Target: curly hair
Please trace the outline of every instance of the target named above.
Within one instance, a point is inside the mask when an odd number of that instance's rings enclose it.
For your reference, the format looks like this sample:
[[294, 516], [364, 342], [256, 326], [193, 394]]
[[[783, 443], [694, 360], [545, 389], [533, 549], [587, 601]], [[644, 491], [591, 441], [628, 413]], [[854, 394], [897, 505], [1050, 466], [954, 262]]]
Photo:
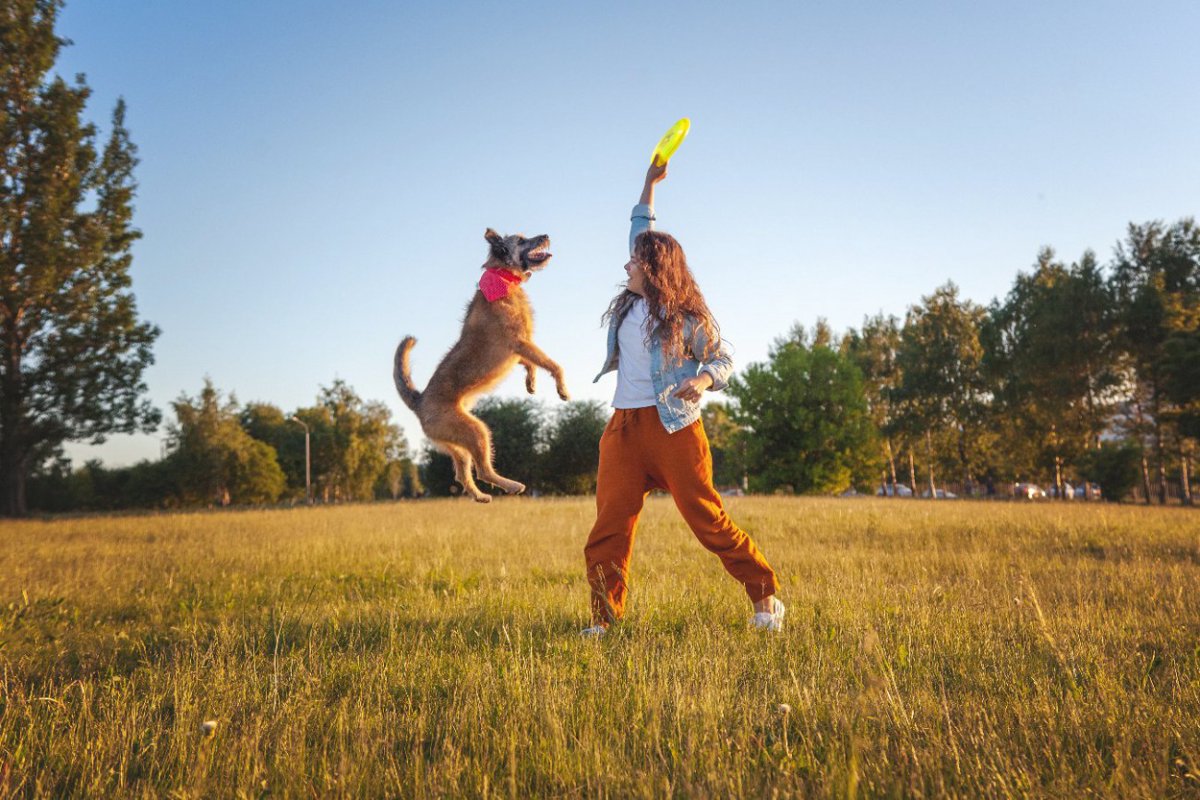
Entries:
[[[688, 266], [682, 247], [674, 237], [658, 231], [645, 231], [636, 237], [632, 258], [642, 266], [645, 279], [642, 296], [647, 303], [647, 317], [651, 322], [646, 333], [647, 347], [655, 337], [661, 341], [665, 355], [676, 363], [681, 363], [687, 356], [692, 343], [683, 341], [686, 317], [692, 316], [698, 329], [704, 332], [707, 341], [704, 353], [692, 353], [699, 361], [707, 360], [716, 349], [720, 340], [718, 327]], [[602, 323], [615, 319], [618, 327], [639, 295], [626, 288], [614, 298], [602, 318]]]

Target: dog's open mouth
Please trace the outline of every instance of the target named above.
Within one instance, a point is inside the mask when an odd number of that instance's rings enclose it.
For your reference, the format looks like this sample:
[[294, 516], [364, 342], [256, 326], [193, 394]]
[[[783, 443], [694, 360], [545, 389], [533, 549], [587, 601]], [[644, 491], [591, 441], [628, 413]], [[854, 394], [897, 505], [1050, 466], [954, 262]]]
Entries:
[[552, 253], [544, 247], [529, 253], [526, 257], [526, 261], [531, 269], [540, 269], [551, 259]]

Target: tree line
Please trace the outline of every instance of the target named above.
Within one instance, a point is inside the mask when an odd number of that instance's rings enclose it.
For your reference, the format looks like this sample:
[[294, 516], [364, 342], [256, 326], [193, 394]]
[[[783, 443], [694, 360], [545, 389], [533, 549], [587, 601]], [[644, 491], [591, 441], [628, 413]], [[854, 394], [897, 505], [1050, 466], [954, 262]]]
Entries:
[[767, 362], [751, 365], [731, 381], [729, 405], [709, 412], [714, 424], [710, 435], [726, 449], [718, 482], [745, 483], [751, 490], [837, 493], [853, 488], [892, 495], [900, 488], [939, 497], [950, 487], [968, 495], [995, 494], [1017, 482], [1040, 483], [1058, 497], [1070, 496], [1073, 483], [1090, 496], [1096, 488], [1117, 500], [1136, 490], [1143, 500], [1165, 503], [1171, 495], [1192, 504], [1191, 476], [1200, 429], [1200, 231], [1191, 217], [1169, 224], [1157, 221], [1131, 225], [1104, 267], [1090, 250], [1068, 265], [1049, 248], [1041, 249], [1031, 272], [1019, 274], [1008, 294], [984, 307], [961, 297], [953, 282], [938, 288], [908, 309], [903, 319], [877, 314], [838, 338], [823, 321], [810, 332], [799, 326], [775, 342]]
[[[63, 458], [48, 463], [29, 478], [29, 507], [48, 512], [214, 507], [307, 502], [310, 484], [313, 503], [330, 503], [456, 495], [452, 465], [446, 456], [428, 446], [414, 459], [401, 429], [392, 422], [390, 410], [381, 402], [363, 400], [342, 380], [321, 388], [315, 403], [289, 413], [268, 402], [239, 403], [207, 381], [197, 397], [184, 394], [171, 404], [176, 419], [168, 424], [163, 458], [110, 469], [92, 460], [75, 469]], [[488, 397], [474, 411], [493, 428], [497, 462], [537, 494], [574, 494], [594, 492], [598, 442], [609, 415], [603, 402], [577, 401], [558, 406], [550, 414], [535, 400]]]
[[167, 425], [164, 457], [121, 468], [106, 468], [96, 460], [75, 469], [62, 457], [48, 463], [29, 479], [29, 505], [42, 511], [110, 510], [137, 508], [175, 508], [305, 502], [310, 476], [313, 499], [318, 502], [362, 501], [380, 497], [413, 496], [421, 492], [417, 467], [409, 457], [403, 432], [392, 422], [390, 410], [381, 402], [364, 401], [342, 380], [321, 388], [314, 404], [287, 413], [271, 403], [253, 402], [242, 405], [207, 381], [197, 396], [182, 395], [171, 404], [175, 419]]

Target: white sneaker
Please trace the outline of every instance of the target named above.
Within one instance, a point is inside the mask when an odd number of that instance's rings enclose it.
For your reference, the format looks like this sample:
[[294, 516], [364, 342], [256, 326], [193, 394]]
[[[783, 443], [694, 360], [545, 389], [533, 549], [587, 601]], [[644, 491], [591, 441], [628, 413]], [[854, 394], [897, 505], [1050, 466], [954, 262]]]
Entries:
[[584, 638], [599, 638], [604, 636], [607, 632], [607, 627], [603, 625], [594, 625], [584, 629], [580, 632], [580, 636]]
[[753, 628], [766, 630], [777, 632], [782, 630], [783, 620], [786, 613], [786, 606], [779, 600], [772, 595], [772, 612], [756, 612], [750, 620], [750, 624]]

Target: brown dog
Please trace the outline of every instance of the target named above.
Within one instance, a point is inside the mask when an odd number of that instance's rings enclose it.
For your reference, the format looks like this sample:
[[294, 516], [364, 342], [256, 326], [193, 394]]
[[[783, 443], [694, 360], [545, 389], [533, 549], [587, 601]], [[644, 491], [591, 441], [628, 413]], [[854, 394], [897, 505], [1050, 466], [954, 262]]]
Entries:
[[416, 414], [427, 437], [453, 460], [456, 480], [477, 502], [490, 502], [491, 497], [479, 490], [472, 476], [472, 462], [480, 478], [511, 494], [524, 491], [524, 484], [502, 477], [493, 469], [491, 435], [486, 425], [469, 411], [476, 397], [494, 387], [518, 361], [526, 369], [526, 388], [531, 395], [535, 390], [535, 366], [546, 370], [554, 377], [558, 394], [564, 400], [569, 399], [561, 368], [532, 342], [532, 310], [521, 284], [550, 260], [548, 235], [529, 238], [519, 235], [502, 237], [490, 228], [484, 234], [491, 247], [479, 288], [468, 306], [461, 337], [442, 360], [423, 392], [416, 391], [410, 376], [409, 353], [416, 340], [409, 335], [398, 345], [394, 360], [394, 381], [402, 399]]

